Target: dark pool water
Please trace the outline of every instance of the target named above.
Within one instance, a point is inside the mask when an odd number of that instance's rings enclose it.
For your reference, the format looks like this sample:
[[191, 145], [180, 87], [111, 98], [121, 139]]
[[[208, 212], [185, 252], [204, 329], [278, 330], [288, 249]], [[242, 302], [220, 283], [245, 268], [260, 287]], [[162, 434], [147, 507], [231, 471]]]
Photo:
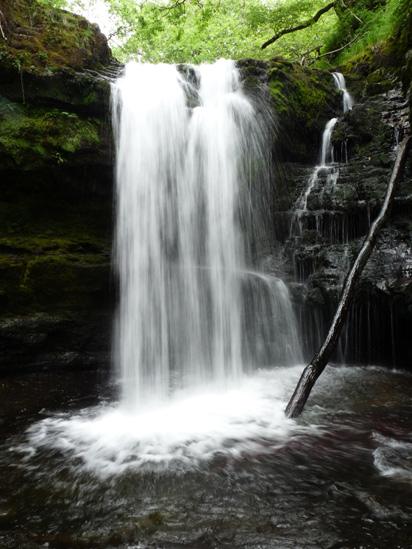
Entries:
[[[107, 375], [93, 371], [29, 374], [0, 380], [1, 411], [0, 484], [0, 548], [144, 548], [149, 547], [234, 548], [410, 548], [412, 544], [412, 378], [410, 374], [375, 368], [344, 368], [330, 367], [317, 386], [302, 418], [285, 433], [271, 436], [270, 425], [258, 417], [259, 429], [253, 430], [253, 416], [242, 417], [242, 434], [247, 423], [252, 424], [248, 443], [240, 444], [240, 435], [219, 442], [204, 457], [190, 453], [185, 463], [178, 465], [179, 440], [174, 447], [174, 460], [164, 466], [135, 466], [135, 456], [125, 454], [122, 459], [123, 468], [116, 473], [100, 475], [98, 466], [86, 468], [81, 455], [73, 451], [73, 440], [61, 433], [59, 445], [45, 444], [33, 448], [29, 433], [39, 433], [51, 418], [67, 418], [106, 407], [116, 392]], [[286, 398], [299, 374], [299, 368], [291, 368], [288, 383], [282, 373], [282, 398]], [[106, 441], [98, 437], [94, 451]], [[194, 442], [188, 434], [185, 446]], [[120, 439], [119, 452], [125, 449]], [[93, 422], [87, 425], [93, 434]]]

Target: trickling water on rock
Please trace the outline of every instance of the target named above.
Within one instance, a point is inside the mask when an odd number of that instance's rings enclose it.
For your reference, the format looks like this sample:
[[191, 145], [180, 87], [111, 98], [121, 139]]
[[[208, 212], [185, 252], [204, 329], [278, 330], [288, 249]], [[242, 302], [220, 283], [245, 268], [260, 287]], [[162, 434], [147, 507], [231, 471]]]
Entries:
[[330, 184], [335, 185], [339, 174], [338, 170], [334, 164], [334, 156], [332, 142], [331, 143], [333, 130], [338, 120], [337, 118], [331, 118], [326, 125], [322, 137], [322, 141], [320, 153], [320, 164], [315, 166], [308, 180], [306, 188], [296, 202], [294, 214], [292, 218], [290, 232], [291, 236], [301, 235], [303, 231], [303, 221], [308, 212], [308, 199], [312, 191], [321, 179], [325, 185]]
[[334, 159], [333, 148], [331, 144], [332, 133], [338, 119], [336, 118], [331, 118], [327, 123], [324, 130], [322, 138], [321, 159], [321, 166], [324, 167], [329, 163], [333, 163]]
[[[319, 194], [319, 199], [321, 211], [315, 213], [315, 224], [316, 232], [320, 237], [324, 225], [325, 209], [323, 206], [324, 195], [326, 191], [333, 196], [339, 176], [339, 169], [335, 161], [334, 148], [332, 142], [332, 135], [335, 127], [339, 119], [334, 117], [326, 123], [323, 133], [320, 154], [320, 164], [315, 166], [308, 179], [306, 187], [296, 202], [290, 226], [290, 237], [297, 237], [302, 236], [303, 231], [308, 224], [308, 219], [311, 214], [308, 207], [308, 199], [314, 189], [321, 186]], [[332, 75], [337, 89], [342, 93], [344, 114], [353, 108], [353, 98], [347, 90], [344, 76], [338, 72], [333, 72]], [[340, 217], [333, 219], [331, 223], [327, 220], [328, 231], [333, 240], [334, 234], [339, 235], [344, 235], [348, 232], [341, 225]], [[342, 144], [341, 157], [346, 163], [348, 160], [347, 143]]]
[[347, 91], [345, 79], [342, 73], [336, 72], [332, 73], [337, 89], [342, 92], [343, 108], [344, 113], [345, 113], [353, 108], [353, 99], [349, 92]]

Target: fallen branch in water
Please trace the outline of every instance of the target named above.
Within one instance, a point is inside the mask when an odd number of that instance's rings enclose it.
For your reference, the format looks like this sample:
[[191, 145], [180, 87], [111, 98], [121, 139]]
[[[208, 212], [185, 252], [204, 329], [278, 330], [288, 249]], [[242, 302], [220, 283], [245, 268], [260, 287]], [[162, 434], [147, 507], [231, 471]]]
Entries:
[[288, 417], [296, 417], [300, 415], [315, 383], [328, 363], [335, 349], [350, 306], [353, 299], [356, 285], [369, 258], [374, 247], [379, 231], [387, 220], [398, 182], [402, 174], [410, 144], [411, 136], [406, 136], [399, 146], [397, 156], [380, 213], [374, 221], [352, 266], [345, 280], [339, 303], [327, 335], [322, 346], [310, 363], [304, 370], [292, 396], [286, 408], [285, 413]]

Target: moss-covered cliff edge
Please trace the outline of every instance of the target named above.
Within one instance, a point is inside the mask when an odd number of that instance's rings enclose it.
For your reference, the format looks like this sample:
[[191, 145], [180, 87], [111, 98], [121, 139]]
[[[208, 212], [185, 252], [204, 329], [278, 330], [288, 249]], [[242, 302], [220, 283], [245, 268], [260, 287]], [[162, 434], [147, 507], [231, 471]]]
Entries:
[[[107, 76], [116, 70], [107, 42], [96, 26], [90, 24], [85, 19], [63, 11], [46, 9], [33, 0], [19, 0], [12, 3], [0, 0], [3, 30], [6, 38], [0, 40], [0, 215], [2, 222], [0, 237], [0, 354], [3, 369], [30, 364], [87, 363], [87, 353], [100, 347], [92, 341], [109, 329], [112, 303], [110, 275], [112, 218], [112, 167], [110, 113], [110, 83]], [[101, 337], [101, 351], [108, 353], [107, 338]]]

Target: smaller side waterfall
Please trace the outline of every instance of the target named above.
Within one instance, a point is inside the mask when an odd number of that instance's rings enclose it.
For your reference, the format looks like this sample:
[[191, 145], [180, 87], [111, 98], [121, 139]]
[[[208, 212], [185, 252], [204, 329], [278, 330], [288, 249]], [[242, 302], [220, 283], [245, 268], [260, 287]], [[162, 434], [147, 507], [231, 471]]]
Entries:
[[336, 72], [332, 73], [337, 89], [342, 92], [343, 102], [343, 112], [345, 113], [350, 110], [352, 110], [354, 102], [352, 97], [348, 91], [347, 91], [345, 79], [342, 73]]
[[[309, 197], [316, 186], [322, 185], [319, 195], [319, 201], [322, 202], [324, 193], [328, 188], [333, 192], [339, 177], [339, 170], [334, 157], [334, 151], [332, 143], [332, 135], [339, 118], [335, 117], [329, 120], [326, 124], [323, 133], [320, 154], [320, 163], [314, 167], [307, 181], [307, 185], [295, 203], [294, 213], [291, 220], [290, 231], [290, 238], [302, 236], [305, 220], [308, 216], [308, 201]], [[332, 74], [336, 87], [342, 93], [343, 101], [343, 112], [345, 113], [353, 108], [354, 101], [347, 89], [344, 75], [338, 72], [333, 72]], [[323, 209], [321, 206], [317, 215], [316, 213], [316, 227], [318, 233], [322, 223]], [[341, 158], [345, 158], [347, 163], [347, 148], [346, 143], [344, 149], [341, 153]], [[332, 233], [342, 234], [346, 231], [338, 229], [337, 232], [332, 228]]]
[[337, 118], [331, 118], [327, 123], [324, 130], [322, 138], [321, 157], [321, 167], [327, 166], [328, 162], [334, 163], [334, 158], [333, 149], [331, 141], [333, 130], [338, 120]]
[[294, 214], [292, 218], [290, 230], [290, 236], [301, 236], [303, 231], [303, 218], [307, 215], [308, 207], [308, 199], [313, 189], [321, 178], [326, 178], [326, 183], [336, 184], [338, 172], [334, 164], [334, 156], [332, 142], [332, 136], [333, 130], [339, 118], [331, 118], [326, 125], [322, 137], [322, 141], [320, 153], [320, 164], [315, 166], [308, 180], [307, 186], [296, 202]]

